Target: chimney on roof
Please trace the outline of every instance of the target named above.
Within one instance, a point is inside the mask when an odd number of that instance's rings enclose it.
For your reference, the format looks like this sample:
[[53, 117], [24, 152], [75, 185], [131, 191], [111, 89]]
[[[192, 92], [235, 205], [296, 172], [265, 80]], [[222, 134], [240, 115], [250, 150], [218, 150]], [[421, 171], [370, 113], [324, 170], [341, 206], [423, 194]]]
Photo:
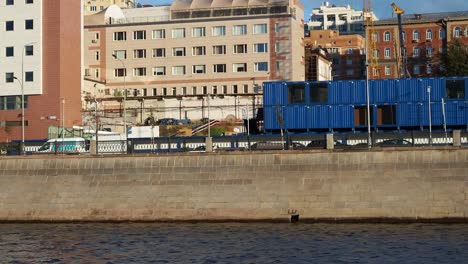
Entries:
[[414, 15], [416, 20], [421, 20], [422, 16], [422, 14], [416, 14]]

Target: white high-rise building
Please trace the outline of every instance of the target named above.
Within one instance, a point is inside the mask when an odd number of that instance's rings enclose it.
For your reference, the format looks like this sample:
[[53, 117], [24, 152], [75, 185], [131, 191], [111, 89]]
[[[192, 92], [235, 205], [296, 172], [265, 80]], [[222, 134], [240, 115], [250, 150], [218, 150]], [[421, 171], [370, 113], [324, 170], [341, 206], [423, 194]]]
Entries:
[[[363, 10], [357, 10], [353, 9], [350, 5], [344, 6], [337, 6], [328, 2], [323, 2], [319, 8], [314, 8], [311, 15], [310, 20], [308, 23], [309, 30], [338, 30], [342, 34], [364, 34], [364, 29], [365, 21], [363, 15]], [[373, 14], [375, 21], [378, 18]]]

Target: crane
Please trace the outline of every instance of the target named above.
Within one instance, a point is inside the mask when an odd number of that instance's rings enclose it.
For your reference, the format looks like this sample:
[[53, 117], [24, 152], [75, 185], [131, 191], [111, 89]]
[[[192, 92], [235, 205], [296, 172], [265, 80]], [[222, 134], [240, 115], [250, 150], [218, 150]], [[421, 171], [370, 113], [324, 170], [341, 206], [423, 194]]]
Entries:
[[378, 77], [379, 74], [378, 63], [377, 42], [375, 35], [374, 21], [374, 17], [372, 9], [372, 0], [363, 0], [363, 16], [366, 22], [366, 49], [367, 59], [366, 63], [367, 63], [369, 69], [374, 73], [373, 75]]
[[404, 77], [402, 78], [411, 77], [408, 71], [407, 70], [407, 56], [405, 50], [403, 35], [402, 20], [402, 14], [404, 14], [404, 10], [399, 7], [394, 3], [391, 4], [391, 5], [393, 9], [392, 13], [397, 15], [398, 22], [399, 44], [399, 51], [398, 55], [399, 57], [398, 61], [399, 65], [399, 77]]

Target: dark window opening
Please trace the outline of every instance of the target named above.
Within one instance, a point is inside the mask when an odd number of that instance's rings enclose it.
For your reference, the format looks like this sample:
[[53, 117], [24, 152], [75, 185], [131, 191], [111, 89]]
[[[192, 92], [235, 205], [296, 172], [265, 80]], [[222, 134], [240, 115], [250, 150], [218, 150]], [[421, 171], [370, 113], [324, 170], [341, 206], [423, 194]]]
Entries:
[[287, 84], [288, 92], [288, 103], [305, 103], [305, 84], [297, 83], [289, 83], [291, 84]]
[[311, 103], [324, 103], [328, 102], [328, 83], [314, 83], [310, 85], [310, 99]]
[[465, 97], [465, 80], [446, 80], [446, 97], [449, 99], [464, 99]]
[[[357, 126], [367, 126], [367, 107], [365, 106], [356, 106], [354, 110], [354, 125]], [[373, 110], [371, 107], [370, 112], [370, 118], [372, 124], [373, 114]]]
[[377, 125], [395, 125], [396, 123], [396, 110], [394, 105], [387, 105], [383, 106], [378, 106], [377, 109]]

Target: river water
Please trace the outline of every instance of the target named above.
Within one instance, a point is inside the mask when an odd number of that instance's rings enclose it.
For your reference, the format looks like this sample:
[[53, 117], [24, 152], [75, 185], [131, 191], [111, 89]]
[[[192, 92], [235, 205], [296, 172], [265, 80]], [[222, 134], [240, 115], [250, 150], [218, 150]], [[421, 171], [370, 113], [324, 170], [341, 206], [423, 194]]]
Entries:
[[0, 224], [0, 263], [399, 263], [468, 263], [468, 225], [464, 224], [442, 225], [432, 224], [319, 224], [219, 223], [124, 223], [114, 224], [88, 223], [86, 224]]

